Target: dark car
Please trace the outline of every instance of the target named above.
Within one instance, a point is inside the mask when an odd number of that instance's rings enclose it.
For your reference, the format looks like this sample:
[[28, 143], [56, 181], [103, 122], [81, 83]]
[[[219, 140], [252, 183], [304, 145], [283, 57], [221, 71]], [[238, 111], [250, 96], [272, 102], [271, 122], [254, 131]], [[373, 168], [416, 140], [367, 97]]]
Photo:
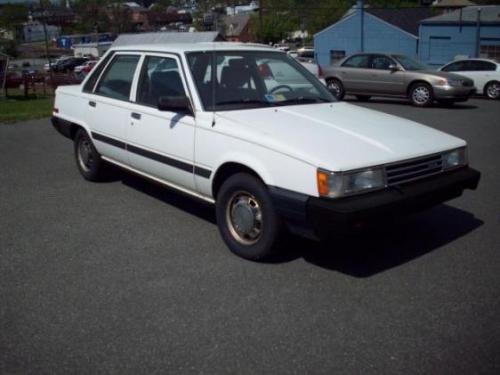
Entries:
[[55, 72], [65, 72], [63, 73], [73, 72], [74, 68], [81, 65], [87, 61], [88, 61], [88, 58], [79, 57], [75, 57], [73, 58], [69, 58], [58, 62], [58, 63], [51, 67], [52, 71]]
[[15, 88], [19, 88], [24, 81], [23, 76], [16, 72], [8, 72], [6, 75], [5, 88], [10, 89]]

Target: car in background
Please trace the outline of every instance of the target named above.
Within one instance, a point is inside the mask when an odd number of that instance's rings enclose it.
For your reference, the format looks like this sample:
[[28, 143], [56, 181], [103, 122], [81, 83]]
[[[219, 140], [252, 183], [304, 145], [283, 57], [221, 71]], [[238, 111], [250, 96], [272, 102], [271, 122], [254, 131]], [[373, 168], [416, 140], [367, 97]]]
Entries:
[[93, 67], [97, 64], [98, 60], [90, 60], [88, 61], [87, 61], [81, 65], [75, 67], [74, 72], [77, 74], [82, 73], [86, 75], [87, 74], [91, 71]]
[[327, 67], [322, 67], [323, 75], [329, 88], [340, 101], [346, 93], [354, 95], [360, 100], [365, 101], [374, 96], [399, 97], [408, 98], [414, 106], [425, 107], [436, 101], [444, 105], [450, 105], [460, 101], [466, 101], [476, 90], [472, 79], [459, 75], [447, 72], [435, 71], [405, 55], [380, 53], [359, 53], [347, 57], [340, 61], [338, 65]]
[[64, 60], [72, 58], [72, 56], [62, 56], [53, 61], [49, 64], [49, 63], [44, 64], [44, 66], [43, 68], [45, 72], [49, 72], [51, 69], [51, 67], [53, 67]]
[[6, 77], [5, 84], [5, 88], [10, 89], [16, 89], [20, 87], [24, 82], [24, 79], [22, 75], [17, 72], [11, 71], [12, 72], [7, 72]]
[[75, 68], [76, 67], [88, 61], [88, 58], [80, 57], [72, 57], [70, 58], [61, 60], [52, 67], [51, 68], [53, 72], [61, 72], [66, 73], [73, 72]]
[[492, 60], [486, 59], [460, 59], [449, 63], [438, 69], [443, 72], [453, 72], [469, 78], [473, 80], [479, 94], [483, 94], [491, 99], [500, 99], [500, 64]]

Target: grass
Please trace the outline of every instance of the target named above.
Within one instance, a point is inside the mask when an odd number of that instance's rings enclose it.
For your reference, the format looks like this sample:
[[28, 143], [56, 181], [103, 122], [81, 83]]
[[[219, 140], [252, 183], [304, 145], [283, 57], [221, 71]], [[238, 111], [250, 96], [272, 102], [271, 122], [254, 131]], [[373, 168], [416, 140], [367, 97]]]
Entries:
[[19, 93], [10, 94], [10, 92], [8, 98], [0, 97], [0, 123], [11, 123], [47, 117], [51, 117], [53, 106], [53, 96], [35, 95], [31, 95], [25, 97]]

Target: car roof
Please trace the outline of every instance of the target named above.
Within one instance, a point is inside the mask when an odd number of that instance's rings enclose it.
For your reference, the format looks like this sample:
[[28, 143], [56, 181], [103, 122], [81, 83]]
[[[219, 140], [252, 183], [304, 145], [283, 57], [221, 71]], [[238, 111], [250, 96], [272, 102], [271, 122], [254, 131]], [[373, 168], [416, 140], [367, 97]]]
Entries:
[[154, 44], [146, 44], [128, 45], [112, 47], [112, 50], [117, 51], [123, 50], [130, 51], [140, 51], [180, 53], [191, 52], [214, 51], [214, 50], [247, 51], [273, 51], [277, 53], [285, 53], [274, 48], [261, 44], [240, 43], [228, 42], [201, 42], [199, 43], [176, 43]]
[[452, 63], [463, 61], [481, 61], [493, 63], [498, 65], [500, 64], [496, 61], [491, 59], [481, 58], [461, 58], [449, 62], [445, 65], [448, 65]]

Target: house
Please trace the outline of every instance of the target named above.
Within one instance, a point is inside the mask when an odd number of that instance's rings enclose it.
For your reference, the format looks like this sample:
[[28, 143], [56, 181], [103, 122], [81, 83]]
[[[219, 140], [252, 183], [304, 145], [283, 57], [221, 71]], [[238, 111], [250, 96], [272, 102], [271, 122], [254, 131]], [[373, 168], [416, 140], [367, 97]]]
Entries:
[[253, 1], [246, 5], [238, 5], [227, 7], [226, 8], [226, 14], [230, 16], [235, 15], [251, 14], [259, 10], [259, 6], [258, 2], [254, 1]]
[[495, 59], [500, 59], [500, 5], [492, 6], [475, 6], [463, 8], [455, 11], [426, 19], [421, 21], [419, 34], [420, 42], [419, 56], [420, 60], [431, 65], [443, 65], [458, 56], [479, 57], [485, 57]]
[[22, 33], [22, 40], [27, 43], [36, 42], [40, 42], [45, 40], [45, 30], [47, 34], [47, 38], [49, 41], [58, 37], [60, 33], [60, 27], [52, 25], [45, 25], [45, 29], [43, 24], [38, 21], [31, 20], [23, 24]]
[[436, 0], [433, 4], [433, 8], [437, 10], [440, 14], [451, 12], [455, 10], [469, 6], [473, 6], [477, 4], [469, 0]]
[[245, 14], [241, 15], [236, 15], [223, 17], [224, 33], [225, 38], [227, 41], [240, 42], [247, 42], [252, 41], [252, 37], [250, 27], [250, 16]]
[[413, 57], [418, 56], [419, 39], [418, 34], [419, 22], [431, 16], [431, 9], [427, 7], [411, 8], [402, 8], [372, 9], [362, 6], [363, 2], [358, 0], [357, 5], [347, 12], [341, 20], [314, 35], [314, 45], [317, 62], [321, 65], [328, 65], [348, 55], [358, 52], [388, 52], [401, 53]]

